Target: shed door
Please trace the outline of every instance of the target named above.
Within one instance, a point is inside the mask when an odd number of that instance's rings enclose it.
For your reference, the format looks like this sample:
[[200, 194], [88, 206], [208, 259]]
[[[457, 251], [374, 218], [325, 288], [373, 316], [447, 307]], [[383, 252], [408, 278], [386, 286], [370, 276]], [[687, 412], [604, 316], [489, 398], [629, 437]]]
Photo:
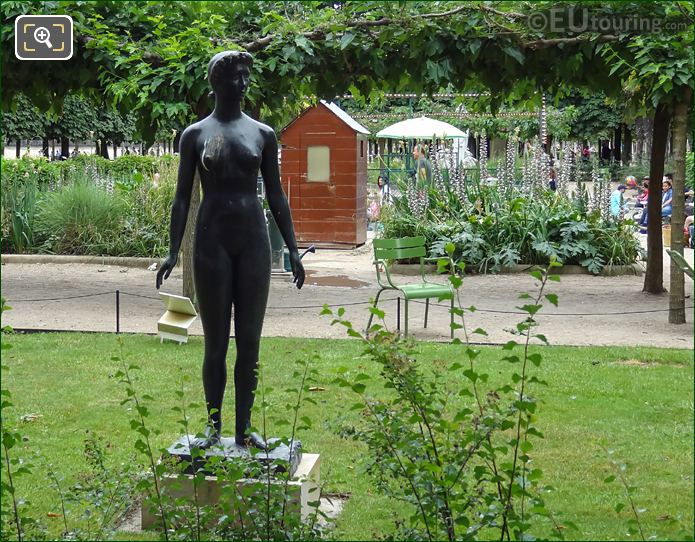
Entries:
[[303, 173], [300, 188], [300, 205], [302, 220], [306, 233], [318, 235], [317, 240], [325, 238], [321, 233], [332, 234], [335, 230], [336, 171], [334, 165], [335, 161], [333, 156], [334, 150], [329, 143], [335, 136], [335, 132], [315, 134], [303, 134], [300, 139], [300, 169]]

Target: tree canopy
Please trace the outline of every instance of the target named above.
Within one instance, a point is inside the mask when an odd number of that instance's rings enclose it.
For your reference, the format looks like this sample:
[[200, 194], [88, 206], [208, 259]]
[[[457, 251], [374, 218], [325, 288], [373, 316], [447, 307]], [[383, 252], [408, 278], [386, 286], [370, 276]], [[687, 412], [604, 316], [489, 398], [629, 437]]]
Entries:
[[675, 31], [644, 33], [632, 30], [559, 29], [537, 28], [536, 19], [551, 21], [552, 10], [572, 8], [557, 2], [232, 2], [145, 3], [104, 1], [42, 2], [39, 8], [46, 13], [67, 13], [75, 19], [76, 53], [71, 61], [51, 64], [42, 78], [34, 77], [33, 63], [16, 60], [8, 43], [13, 39], [13, 18], [20, 14], [34, 12], [39, 5], [28, 1], [3, 3], [5, 106], [12, 93], [22, 90], [40, 107], [57, 114], [63, 95], [77, 87], [106, 97], [123, 111], [138, 111], [138, 129], [151, 139], [158, 128], [189, 122], [208, 107], [207, 60], [222, 49], [244, 49], [254, 54], [253, 82], [247, 99], [251, 113], [279, 127], [307, 104], [307, 97], [330, 97], [348, 92], [361, 99], [375, 99], [387, 91], [436, 92], [443, 88], [490, 91], [489, 106], [493, 112], [506, 102], [533, 97], [541, 89], [558, 98], [575, 88], [587, 88], [622, 97], [624, 86], [634, 107], [648, 108], [669, 100], [683, 87], [692, 86], [692, 50], [686, 37], [692, 30], [693, 9], [691, 3], [587, 2], [581, 8], [595, 18], [650, 18]]

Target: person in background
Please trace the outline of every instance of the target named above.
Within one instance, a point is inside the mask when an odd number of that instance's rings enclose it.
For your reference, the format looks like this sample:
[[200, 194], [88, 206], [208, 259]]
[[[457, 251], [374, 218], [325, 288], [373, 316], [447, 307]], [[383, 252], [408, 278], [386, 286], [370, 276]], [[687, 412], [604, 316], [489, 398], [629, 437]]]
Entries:
[[684, 245], [692, 249], [695, 244], [694, 239], [695, 235], [694, 226], [694, 219], [693, 215], [685, 217], [684, 226]]
[[379, 175], [377, 182], [378, 190], [379, 206], [382, 207], [391, 203], [390, 186], [387, 180], [383, 176]]
[[[693, 189], [686, 187], [684, 188], [685, 208], [685, 213], [687, 217], [693, 214], [693, 207], [692, 202], [687, 202], [688, 199], [693, 197], [694, 193]], [[664, 176], [664, 182], [670, 182], [671, 186], [673, 186], [673, 173], [666, 173]]]
[[[664, 179], [662, 187], [663, 192], [662, 199], [662, 209], [661, 213], [663, 218], [670, 218], [672, 214], [672, 198], [673, 194], [672, 185], [672, 181], [668, 177], [669, 173]], [[671, 178], [672, 180], [672, 173]]]
[[625, 201], [624, 194], [626, 189], [626, 185], [620, 184], [615, 191], [611, 194], [610, 201], [610, 210], [611, 216], [618, 219], [622, 219], [626, 211], [625, 206]]
[[549, 169], [549, 175], [548, 186], [551, 191], [556, 191], [557, 189], [557, 175], [555, 170], [552, 166]]
[[610, 161], [611, 157], [611, 151], [608, 142], [604, 140], [601, 145], [601, 157], [600, 155], [601, 160], [605, 162]]
[[428, 186], [431, 182], [432, 178], [432, 169], [430, 161], [428, 160], [426, 151], [424, 145], [419, 144], [414, 147], [413, 156], [415, 160], [415, 180], [418, 187]]
[[639, 233], [647, 233], [647, 225], [649, 221], [649, 215], [647, 212], [647, 205], [649, 201], [649, 177], [645, 177], [642, 182], [642, 193], [637, 196], [637, 202], [634, 207], [642, 207], [642, 215], [639, 220], [637, 224], [639, 227]]
[[649, 189], [649, 185], [650, 181], [649, 177], [644, 177], [641, 189], [637, 196], [636, 201], [636, 207], [642, 207], [646, 208], [648, 200]]

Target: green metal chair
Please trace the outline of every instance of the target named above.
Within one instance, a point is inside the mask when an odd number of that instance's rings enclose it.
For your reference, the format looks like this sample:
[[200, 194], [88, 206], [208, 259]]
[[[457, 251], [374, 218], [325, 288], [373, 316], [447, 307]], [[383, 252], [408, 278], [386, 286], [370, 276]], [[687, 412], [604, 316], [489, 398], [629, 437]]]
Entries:
[[[424, 270], [424, 262], [439, 259], [437, 258], [426, 258], [425, 240], [423, 236], [392, 239], [374, 239], [374, 262], [376, 269], [378, 283], [381, 288], [377, 294], [373, 306], [377, 307], [381, 293], [386, 290], [395, 290], [400, 293], [397, 301], [397, 328], [400, 332], [400, 294], [404, 296], [404, 336], [408, 335], [408, 301], [415, 299], [426, 299], [424, 328], [427, 328], [429, 298], [451, 299], [451, 308], [454, 308], [454, 291], [452, 285], [438, 283], [427, 280]], [[419, 258], [421, 282], [398, 285], [394, 284], [390, 272], [390, 262], [397, 260]], [[374, 314], [371, 314], [367, 326], [369, 332]], [[451, 337], [454, 337], [454, 330], [451, 326]], [[385, 277], [385, 282], [382, 278], [382, 266]], [[453, 325], [453, 309], [451, 315], [451, 322]]]

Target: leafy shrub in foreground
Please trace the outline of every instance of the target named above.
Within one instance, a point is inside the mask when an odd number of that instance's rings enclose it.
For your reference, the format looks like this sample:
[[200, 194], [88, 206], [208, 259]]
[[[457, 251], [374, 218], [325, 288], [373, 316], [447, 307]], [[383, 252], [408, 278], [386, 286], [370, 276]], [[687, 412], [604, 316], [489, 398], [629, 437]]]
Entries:
[[[322, 313], [334, 317], [333, 324], [345, 325], [349, 335], [362, 340], [367, 355], [380, 367], [381, 382], [387, 393], [367, 373], [353, 374], [346, 367], [336, 382], [351, 389], [361, 398], [353, 408], [363, 412], [364, 426], [356, 431], [356, 437], [367, 444], [370, 453], [368, 469], [380, 491], [393, 498], [411, 504], [413, 511], [406, 524], [399, 524], [395, 539], [426, 540], [472, 540], [494, 538], [502, 540], [531, 540], [539, 534], [541, 516], [553, 524], [550, 536], [563, 539], [564, 535], [542, 500], [543, 487], [539, 483], [543, 472], [532, 463], [531, 453], [535, 441], [544, 436], [537, 428], [537, 400], [532, 390], [546, 383], [531, 374], [532, 366], [539, 366], [542, 361], [541, 353], [529, 353], [528, 346], [533, 338], [547, 344], [546, 338], [536, 331], [535, 315], [542, 309], [544, 299], [557, 306], [557, 295], [544, 293], [547, 282], [560, 280], [548, 271], [533, 270], [531, 274], [540, 284], [536, 295], [521, 294], [525, 303], [517, 308], [528, 315], [513, 331], [522, 342], [510, 341], [502, 347], [501, 358], [517, 367], [510, 380], [497, 388], [488, 384], [489, 375], [478, 371], [475, 363], [480, 351], [471, 345], [465, 324], [464, 311], [458, 293], [463, 280], [455, 274], [448, 276], [457, 293], [458, 307], [451, 309], [461, 322], [451, 326], [464, 332], [465, 342], [454, 340], [461, 347], [460, 355], [424, 371], [417, 361], [413, 343], [404, 341], [386, 329], [383, 310], [370, 309], [382, 322], [366, 331], [373, 336], [359, 334], [345, 317], [342, 307], [335, 315], [326, 305]], [[438, 267], [463, 271], [442, 257]], [[455, 248], [450, 243], [446, 250], [450, 256]], [[485, 330], [477, 329], [472, 333], [486, 335]], [[577, 528], [565, 521], [565, 528]]]

